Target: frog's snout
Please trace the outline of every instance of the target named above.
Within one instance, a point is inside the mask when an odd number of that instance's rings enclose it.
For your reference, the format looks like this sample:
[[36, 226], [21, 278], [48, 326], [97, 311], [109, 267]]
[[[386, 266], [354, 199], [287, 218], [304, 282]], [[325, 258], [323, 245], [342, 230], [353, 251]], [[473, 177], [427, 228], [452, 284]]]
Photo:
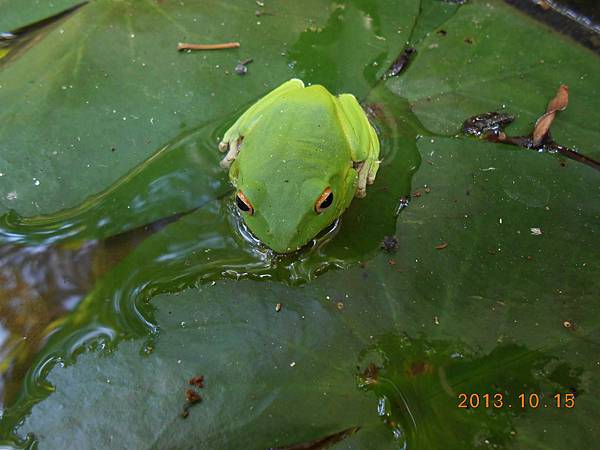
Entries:
[[297, 250], [307, 243], [305, 242], [301, 242], [300, 226], [292, 222], [279, 222], [276, 227], [269, 227], [266, 231], [266, 236], [258, 236], [261, 241], [275, 252], [280, 253], [289, 253]]

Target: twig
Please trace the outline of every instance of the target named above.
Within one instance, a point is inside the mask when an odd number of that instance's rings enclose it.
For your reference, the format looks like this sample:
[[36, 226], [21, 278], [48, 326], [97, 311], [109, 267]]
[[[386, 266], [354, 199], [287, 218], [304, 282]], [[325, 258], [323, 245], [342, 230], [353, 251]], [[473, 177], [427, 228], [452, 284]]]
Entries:
[[240, 48], [240, 42], [225, 42], [227, 43], [213, 44], [200, 44], [182, 43], [178, 43], [177, 48], [178, 51], [189, 50], [220, 50], [225, 49]]

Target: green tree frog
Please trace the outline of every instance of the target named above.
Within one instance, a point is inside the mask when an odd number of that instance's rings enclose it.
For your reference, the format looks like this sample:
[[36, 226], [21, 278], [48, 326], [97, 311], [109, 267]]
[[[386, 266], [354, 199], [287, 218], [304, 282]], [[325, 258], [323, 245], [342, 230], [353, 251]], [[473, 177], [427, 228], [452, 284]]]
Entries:
[[235, 201], [248, 228], [259, 240], [276, 252], [286, 253], [298, 250], [341, 215], [355, 197], [365, 197], [367, 184], [374, 182], [379, 166], [380, 144], [376, 133], [355, 97], [351, 94], [333, 95], [321, 85], [305, 86], [300, 79], [291, 79], [270, 92], [246, 110], [225, 134], [218, 148], [227, 154], [221, 162], [222, 168], [229, 168], [229, 177], [235, 188]]

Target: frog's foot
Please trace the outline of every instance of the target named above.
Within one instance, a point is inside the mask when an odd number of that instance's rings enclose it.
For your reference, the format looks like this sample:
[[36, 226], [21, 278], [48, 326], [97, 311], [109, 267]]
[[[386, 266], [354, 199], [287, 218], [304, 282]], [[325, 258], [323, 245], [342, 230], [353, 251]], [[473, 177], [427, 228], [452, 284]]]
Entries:
[[381, 162], [380, 160], [368, 160], [360, 162], [355, 168], [358, 170], [358, 179], [357, 188], [355, 196], [359, 198], [364, 198], [366, 195], [366, 188], [367, 184], [371, 186], [375, 180], [378, 169]]
[[223, 140], [219, 145], [219, 150], [222, 152], [228, 151], [225, 156], [221, 161], [220, 164], [221, 167], [226, 169], [230, 167], [233, 162], [237, 157], [239, 153], [242, 141], [243, 141], [243, 136], [239, 136], [237, 139], [231, 140]]

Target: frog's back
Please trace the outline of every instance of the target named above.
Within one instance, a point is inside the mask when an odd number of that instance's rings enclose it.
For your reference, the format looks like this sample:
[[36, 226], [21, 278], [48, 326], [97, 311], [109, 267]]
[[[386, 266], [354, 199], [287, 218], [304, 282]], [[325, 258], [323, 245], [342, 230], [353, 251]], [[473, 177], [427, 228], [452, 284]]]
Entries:
[[259, 122], [252, 133], [252, 138], [263, 143], [279, 141], [286, 149], [282, 148], [277, 152], [306, 152], [315, 147], [321, 148], [327, 151], [330, 157], [334, 158], [339, 155], [350, 161], [350, 148], [340, 148], [339, 142], [345, 142], [335, 98], [323, 86], [315, 85], [305, 88], [291, 91], [283, 95], [273, 103], [269, 110], [264, 112]]

